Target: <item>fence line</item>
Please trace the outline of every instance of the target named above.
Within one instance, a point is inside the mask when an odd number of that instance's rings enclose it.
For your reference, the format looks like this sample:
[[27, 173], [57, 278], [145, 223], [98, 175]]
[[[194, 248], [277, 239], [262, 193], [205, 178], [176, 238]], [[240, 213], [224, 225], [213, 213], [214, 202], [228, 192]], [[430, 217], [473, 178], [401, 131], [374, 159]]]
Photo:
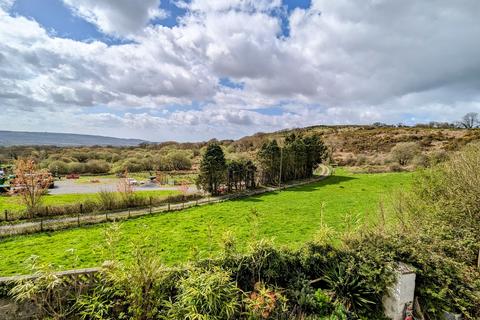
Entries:
[[111, 221], [117, 221], [154, 214], [183, 210], [197, 206], [201, 206], [216, 203], [258, 195], [266, 193], [304, 185], [317, 182], [329, 176], [331, 172], [330, 168], [324, 166], [322, 169], [322, 175], [316, 177], [301, 181], [283, 185], [280, 187], [269, 187], [233, 194], [215, 197], [209, 197], [181, 203], [168, 203], [164, 205], [156, 207], [150, 207], [139, 209], [130, 209], [125, 211], [115, 212], [106, 212], [95, 214], [82, 215], [78, 214], [72, 217], [47, 219], [43, 218], [39, 221], [36, 221], [0, 226], [0, 238], [18, 235], [71, 228]]

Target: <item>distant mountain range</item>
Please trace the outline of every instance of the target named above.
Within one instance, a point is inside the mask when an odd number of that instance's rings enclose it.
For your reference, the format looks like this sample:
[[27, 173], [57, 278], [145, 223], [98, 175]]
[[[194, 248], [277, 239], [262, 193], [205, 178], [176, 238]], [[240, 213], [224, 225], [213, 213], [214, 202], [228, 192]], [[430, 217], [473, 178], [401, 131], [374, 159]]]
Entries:
[[0, 131], [0, 146], [6, 146], [47, 145], [64, 147], [65, 146], [91, 146], [95, 145], [102, 146], [135, 146], [147, 141], [136, 139], [127, 139], [90, 135], [56, 133], [40, 132], [28, 132], [6, 131]]

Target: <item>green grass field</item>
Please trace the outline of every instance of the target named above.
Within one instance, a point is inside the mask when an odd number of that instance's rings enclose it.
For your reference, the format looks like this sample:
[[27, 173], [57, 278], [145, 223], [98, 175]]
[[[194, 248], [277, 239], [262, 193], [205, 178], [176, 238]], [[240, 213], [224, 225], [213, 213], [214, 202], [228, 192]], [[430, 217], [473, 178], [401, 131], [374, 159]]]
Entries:
[[[91, 193], [93, 194], [76, 194], [54, 195], [46, 195], [43, 200], [43, 205], [52, 206], [58, 206], [81, 202], [84, 202], [88, 200], [92, 201], [97, 201], [97, 194]], [[0, 211], [6, 210], [13, 211], [17, 211], [24, 210], [25, 206], [21, 202], [20, 197], [16, 196], [0, 196]], [[173, 190], [155, 190], [151, 191], [137, 191], [137, 194], [141, 197], [157, 196], [160, 197], [172, 195], [179, 194], [179, 191]]]
[[[235, 236], [241, 250], [252, 240], [255, 233], [261, 238], [273, 238], [277, 245], [282, 246], [297, 247], [313, 238], [320, 225], [321, 208], [324, 203], [324, 222], [339, 231], [344, 229], [344, 219], [346, 214], [360, 214], [367, 223], [377, 218], [377, 210], [380, 197], [386, 199], [392, 191], [409, 186], [412, 173], [358, 174], [350, 174], [340, 169], [334, 175], [318, 183], [254, 197], [194, 208], [182, 211], [139, 218], [122, 222], [120, 226], [120, 240], [117, 245], [118, 254], [123, 259], [128, 259], [131, 253], [132, 243], [139, 243], [153, 249], [167, 265], [188, 260], [194, 248], [204, 257], [217, 251], [223, 234], [228, 230]], [[108, 225], [103, 224], [50, 233], [45, 233], [0, 240], [0, 276], [29, 272], [22, 268], [23, 262], [32, 255], [37, 255], [42, 260], [53, 264], [60, 269], [99, 266], [103, 259], [98, 250], [105, 241], [105, 231]], [[252, 223], [252, 209], [256, 209], [259, 216], [257, 224]], [[254, 231], [253, 225], [258, 225], [258, 229]]]

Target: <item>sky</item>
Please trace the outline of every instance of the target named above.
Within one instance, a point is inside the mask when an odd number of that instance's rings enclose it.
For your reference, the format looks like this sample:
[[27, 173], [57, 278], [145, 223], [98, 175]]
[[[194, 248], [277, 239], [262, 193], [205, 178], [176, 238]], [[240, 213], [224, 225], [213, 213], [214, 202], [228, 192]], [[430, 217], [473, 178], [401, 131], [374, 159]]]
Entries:
[[456, 121], [468, 112], [480, 112], [480, 0], [402, 0], [166, 0], [0, 0], [0, 128], [5, 130], [82, 133], [161, 141], [170, 140], [185, 141], [236, 138], [255, 133], [322, 124], [369, 124], [376, 122], [412, 124], [433, 121]]

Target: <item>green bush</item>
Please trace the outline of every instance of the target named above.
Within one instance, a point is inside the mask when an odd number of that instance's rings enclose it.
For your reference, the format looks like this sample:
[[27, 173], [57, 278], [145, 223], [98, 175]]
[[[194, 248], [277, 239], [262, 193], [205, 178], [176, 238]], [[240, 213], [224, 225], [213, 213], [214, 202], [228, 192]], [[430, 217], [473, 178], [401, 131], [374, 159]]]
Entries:
[[86, 171], [86, 164], [84, 163], [76, 162], [73, 162], [69, 163], [69, 173], [74, 173], [78, 174], [85, 173]]
[[419, 298], [422, 309], [431, 319], [441, 319], [444, 311], [463, 313], [466, 319], [480, 319], [480, 282], [474, 279], [480, 279], [480, 274], [476, 268], [468, 265], [463, 261], [452, 258], [448, 253], [452, 248], [459, 248], [464, 245], [455, 241], [440, 241], [427, 235], [409, 234], [400, 237], [396, 234], [390, 234], [384, 235], [370, 233], [358, 239], [350, 241], [347, 245], [360, 254], [370, 253], [381, 254], [382, 261], [401, 261], [415, 267], [417, 276], [415, 296]]
[[421, 152], [420, 146], [415, 142], [403, 142], [395, 145], [391, 150], [391, 156], [394, 161], [398, 162], [399, 165], [403, 166], [409, 164], [412, 159], [416, 156], [420, 154]]
[[[142, 242], [133, 246], [135, 252], [133, 262], [116, 262], [116, 233], [107, 232], [108, 246], [103, 250], [105, 258], [110, 260], [99, 275], [100, 280], [93, 283], [74, 282], [71, 286], [51, 286], [46, 280], [38, 283], [34, 292], [28, 290], [34, 282], [30, 282], [30, 286], [17, 286], [14, 292], [18, 298], [37, 299], [37, 293], [43, 295], [49, 287], [48, 298], [56, 298], [54, 305], [44, 305], [42, 300], [37, 300], [41, 308], [49, 308], [49, 315], [57, 315], [64, 310], [73, 310], [85, 319], [115, 318], [114, 319], [298, 319], [326, 317], [333, 319], [346, 319], [347, 313], [352, 319], [367, 315], [376, 319], [381, 319], [381, 295], [375, 292], [383, 292], [390, 279], [387, 265], [379, 265], [375, 262], [369, 262], [365, 268], [360, 263], [366, 258], [355, 251], [314, 244], [297, 251], [276, 249], [270, 242], [261, 241], [251, 246], [250, 253], [240, 254], [227, 245], [229, 253], [215, 259], [201, 260], [192, 265], [186, 265], [171, 269], [164, 267]], [[327, 266], [339, 264], [344, 265], [345, 259], [349, 261], [348, 269], [354, 276], [355, 284], [332, 277]], [[355, 290], [355, 299], [346, 298], [349, 293], [339, 287]], [[374, 306], [362, 302], [373, 298]], [[81, 295], [76, 294], [78, 285], [82, 287]], [[349, 277], [342, 272], [342, 277]], [[66, 299], [57, 297], [71, 297]]]
[[52, 162], [48, 165], [48, 170], [54, 174], [66, 174], [70, 173], [70, 171], [69, 164], [62, 161], [57, 160]]
[[90, 160], [86, 163], [85, 168], [86, 166], [85, 171], [89, 173], [96, 174], [102, 174], [107, 173], [109, 172], [111, 168], [109, 163], [108, 163], [104, 160]]
[[214, 320], [233, 319], [237, 319], [240, 311], [239, 294], [239, 290], [231, 278], [230, 272], [217, 268], [203, 270], [194, 268], [188, 272], [188, 274], [179, 281], [178, 288], [178, 294], [171, 305], [168, 315], [168, 319], [177, 319], [181, 320], [186, 319], [210, 319]]

